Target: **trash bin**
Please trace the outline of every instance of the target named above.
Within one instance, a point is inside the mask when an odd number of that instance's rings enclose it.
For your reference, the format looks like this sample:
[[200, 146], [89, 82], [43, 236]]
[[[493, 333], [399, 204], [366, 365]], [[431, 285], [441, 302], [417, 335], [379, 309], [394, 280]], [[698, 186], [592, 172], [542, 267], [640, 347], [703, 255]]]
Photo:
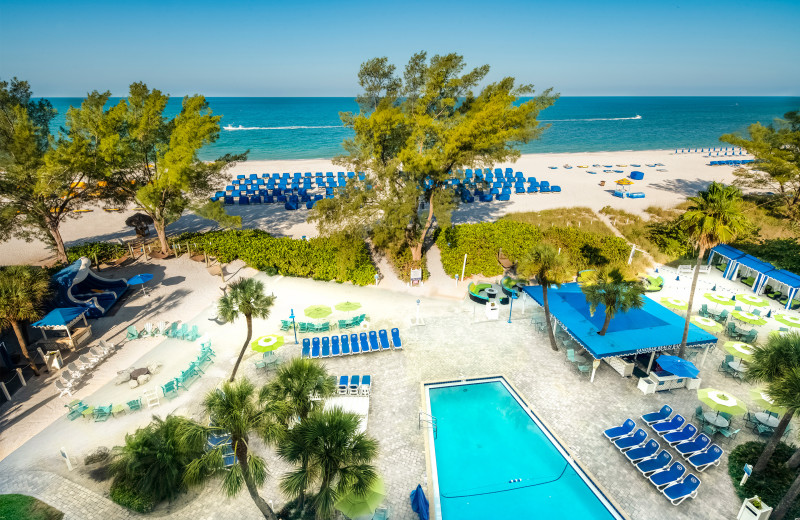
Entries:
[[61, 354], [59, 350], [49, 351], [45, 354], [45, 363], [49, 370], [54, 371], [60, 370], [63, 366], [63, 360]]

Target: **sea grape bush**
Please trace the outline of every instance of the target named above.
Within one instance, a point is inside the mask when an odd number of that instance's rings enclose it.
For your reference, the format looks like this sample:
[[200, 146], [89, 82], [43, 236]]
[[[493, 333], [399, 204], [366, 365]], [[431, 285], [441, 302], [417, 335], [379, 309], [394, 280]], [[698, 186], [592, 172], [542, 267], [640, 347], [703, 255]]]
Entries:
[[97, 259], [98, 262], [106, 262], [114, 260], [123, 256], [128, 252], [127, 248], [121, 244], [105, 242], [85, 242], [78, 245], [70, 247], [66, 250], [69, 263], [71, 263], [81, 257], [88, 257], [93, 263]]

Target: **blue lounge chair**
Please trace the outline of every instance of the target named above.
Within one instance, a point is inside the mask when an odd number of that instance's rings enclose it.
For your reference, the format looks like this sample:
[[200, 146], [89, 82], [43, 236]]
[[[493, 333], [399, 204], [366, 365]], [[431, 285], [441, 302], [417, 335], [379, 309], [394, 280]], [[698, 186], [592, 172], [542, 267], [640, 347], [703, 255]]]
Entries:
[[340, 356], [341, 352], [339, 342], [339, 337], [336, 335], [332, 336], [331, 336], [330, 340], [331, 348], [331, 355], [334, 356]]
[[373, 351], [378, 351], [380, 350], [380, 346], [378, 342], [377, 332], [373, 331], [369, 331], [369, 340], [370, 350]]
[[649, 479], [652, 484], [656, 486], [656, 488], [660, 490], [679, 481], [686, 471], [684, 466], [678, 462], [673, 462], [671, 466], [668, 469], [656, 472], [650, 475]]
[[326, 336], [327, 337], [323, 337], [321, 341], [322, 345], [321, 352], [321, 357], [330, 357], [331, 355], [330, 345], [330, 341], [328, 337]]
[[340, 342], [341, 346], [341, 354], [344, 355], [349, 355], [351, 352], [349, 344], [349, 337], [347, 334], [343, 334], [342, 333]]
[[392, 328], [391, 331], [391, 339], [392, 345], [394, 349], [402, 349], [402, 342], [399, 335], [399, 331], [398, 328]]
[[685, 424], [685, 420], [682, 416], [678, 414], [668, 421], [657, 423], [650, 425], [653, 430], [660, 435], [676, 431], [681, 428]]
[[303, 338], [301, 357], [304, 358], [310, 357], [311, 344], [309, 338]]
[[701, 482], [696, 476], [690, 474], [680, 482], [672, 485], [662, 490], [662, 492], [671, 502], [675, 507], [687, 498], [695, 498], [697, 494], [697, 490]]
[[614, 443], [621, 453], [644, 444], [647, 438], [646, 432], [640, 428], [633, 435], [620, 438], [614, 441]]
[[354, 333], [350, 335], [350, 347], [353, 354], [357, 354], [360, 352], [359, 345], [359, 339], [357, 334]]
[[624, 454], [629, 461], [634, 464], [654, 456], [658, 451], [660, 447], [657, 441], [651, 439], [643, 446], [626, 451]]
[[358, 395], [359, 388], [360, 382], [360, 378], [358, 375], [354, 375], [350, 377], [349, 389], [349, 393], [352, 395]]
[[710, 443], [709, 437], [705, 434], [701, 433], [695, 439], [676, 445], [675, 450], [686, 458], [690, 457], [693, 455], [702, 451], [708, 447]]
[[723, 450], [718, 445], [714, 444], [704, 451], [691, 456], [688, 461], [697, 471], [701, 472], [711, 466], [719, 466]]
[[659, 411], [642, 415], [641, 417], [644, 422], [649, 425], [655, 423], [665, 421], [669, 418], [672, 413], [672, 409], [668, 405], [664, 405]]
[[370, 352], [370, 348], [366, 333], [363, 332], [359, 334], [360, 349], [362, 353]]
[[340, 376], [338, 386], [338, 393], [344, 395], [348, 394], [348, 376], [344, 375], [345, 376]]
[[360, 395], [366, 396], [370, 396], [371, 386], [371, 375], [363, 375], [361, 378]]
[[635, 427], [635, 423], [632, 419], [628, 419], [620, 426], [614, 427], [606, 430], [602, 433], [610, 440], [613, 441], [622, 437], [631, 435]]
[[382, 350], [389, 350], [391, 347], [387, 332], [385, 329], [381, 329], [378, 333], [379, 340]]
[[319, 338], [313, 338], [312, 345], [311, 354], [310, 358], [319, 358], [320, 356], [320, 345]]
[[643, 460], [636, 464], [637, 469], [646, 477], [655, 472], [666, 468], [672, 459], [672, 455], [665, 450], [662, 450], [656, 457]]
[[681, 430], [669, 433], [663, 436], [664, 440], [668, 443], [669, 446], [674, 446], [683, 442], [689, 441], [691, 439], [697, 434], [697, 428], [692, 424], [686, 424], [686, 426]]

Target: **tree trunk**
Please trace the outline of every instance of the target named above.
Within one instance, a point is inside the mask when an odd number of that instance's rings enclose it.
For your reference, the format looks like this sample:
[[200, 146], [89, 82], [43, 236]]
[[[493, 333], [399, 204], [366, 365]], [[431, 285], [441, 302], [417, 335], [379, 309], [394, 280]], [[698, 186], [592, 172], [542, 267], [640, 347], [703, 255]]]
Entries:
[[162, 252], [166, 254], [170, 254], [170, 249], [169, 245], [167, 241], [166, 232], [166, 224], [162, 221], [154, 219], [154, 227], [156, 231], [161, 248]]
[[795, 412], [795, 408], [789, 408], [783, 416], [780, 421], [774, 432], [770, 438], [753, 469], [753, 473], [759, 473], [765, 470], [769, 461], [771, 458], [787, 427]]
[[247, 349], [252, 336], [252, 315], [246, 315], [247, 331], [247, 336], [234, 367], [232, 374], [229, 380], [230, 382], [234, 381], [236, 373], [246, 350]]
[[604, 323], [600, 331], [598, 331], [598, 335], [603, 336], [605, 335], [609, 326], [609, 325], [612, 318], [611, 314], [605, 313], [605, 318]]
[[787, 468], [794, 470], [798, 469], [800, 465], [800, 449], [797, 449], [789, 459], [786, 463]]
[[434, 196], [432, 191], [428, 201], [429, 207], [429, 211], [427, 219], [422, 231], [418, 242], [411, 247], [412, 259], [415, 263], [421, 262], [425, 242], [427, 234], [431, 227], [434, 215], [434, 209], [433, 200]]
[[243, 442], [237, 442], [237, 460], [242, 470], [243, 478], [249, 493], [254, 502], [264, 517], [270, 520], [277, 520], [277, 516], [267, 502], [259, 495], [257, 487], [249, 471], [247, 464], [247, 449]]
[[687, 312], [682, 338], [679, 350], [678, 356], [685, 359], [686, 349], [694, 296], [699, 274], [699, 268], [706, 250], [701, 247], [696, 262], [691, 285], [686, 312]]
[[[31, 358], [27, 349], [27, 346], [22, 329], [18, 321], [11, 321], [12, 326], [17, 337], [21, 352], [28, 362], [34, 372], [38, 377], [40, 374], [35, 363]], [[7, 367], [10, 369], [13, 367]]]
[[770, 517], [773, 520], [782, 520], [800, 493], [800, 472], [798, 474], [781, 501], [775, 509]]
[[547, 330], [550, 343], [552, 349], [557, 352], [558, 350], [557, 346], [551, 321], [548, 299], [547, 290], [548, 283], [545, 279], [543, 284], [542, 282], [542, 288], [545, 317]]
[[56, 253], [58, 261], [67, 264], [69, 263], [64, 244], [60, 231], [57, 225], [48, 224], [48, 230], [54, 240], [56, 248]]

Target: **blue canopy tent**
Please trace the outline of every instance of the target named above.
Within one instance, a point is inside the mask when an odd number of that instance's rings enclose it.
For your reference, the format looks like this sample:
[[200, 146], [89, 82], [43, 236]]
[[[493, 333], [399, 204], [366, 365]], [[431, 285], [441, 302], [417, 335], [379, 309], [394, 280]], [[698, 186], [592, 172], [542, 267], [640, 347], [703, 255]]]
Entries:
[[754, 292], [765, 279], [765, 275], [775, 270], [774, 265], [762, 261], [751, 255], [747, 254], [735, 260], [735, 264], [733, 268], [730, 272], [729, 278], [734, 281], [737, 275], [744, 267], [746, 274], [752, 274], [754, 279], [752, 286]]
[[720, 244], [711, 249], [708, 260], [708, 265], [711, 265], [715, 254], [728, 260], [726, 268], [723, 274], [724, 278], [730, 278], [729, 273], [732, 271], [736, 264], [735, 260], [746, 255], [741, 251], [726, 244]]
[[757, 286], [757, 294], [761, 293], [766, 285], [771, 282], [779, 284], [787, 288], [783, 293], [787, 296], [787, 300], [785, 306], [788, 310], [790, 308], [794, 299], [800, 295], [800, 275], [784, 270], [774, 270], [767, 273], [761, 280], [761, 284]]
[[[605, 335], [600, 337], [597, 332], [603, 327], [605, 308], [600, 304], [592, 317], [584, 295], [576, 282], [548, 289], [548, 302], [552, 318], [560, 325], [562, 329], [595, 358], [594, 369], [599, 365], [599, 359], [610, 358], [677, 349], [681, 342], [685, 319], [649, 298], [644, 298], [645, 306], [641, 309], [633, 309], [625, 313], [619, 313], [613, 318]], [[699, 347], [708, 347], [716, 344], [718, 338], [691, 323], [686, 346]], [[522, 289], [539, 304], [543, 305], [541, 286], [526, 286]]]
[[44, 317], [30, 326], [41, 329], [44, 339], [48, 339], [45, 330], [59, 330], [64, 331], [73, 347], [75, 346], [73, 338], [70, 329], [82, 319], [84, 324], [88, 328], [85, 314], [90, 310], [88, 308], [76, 307], [69, 307], [65, 308], [57, 308], [51, 311]]

